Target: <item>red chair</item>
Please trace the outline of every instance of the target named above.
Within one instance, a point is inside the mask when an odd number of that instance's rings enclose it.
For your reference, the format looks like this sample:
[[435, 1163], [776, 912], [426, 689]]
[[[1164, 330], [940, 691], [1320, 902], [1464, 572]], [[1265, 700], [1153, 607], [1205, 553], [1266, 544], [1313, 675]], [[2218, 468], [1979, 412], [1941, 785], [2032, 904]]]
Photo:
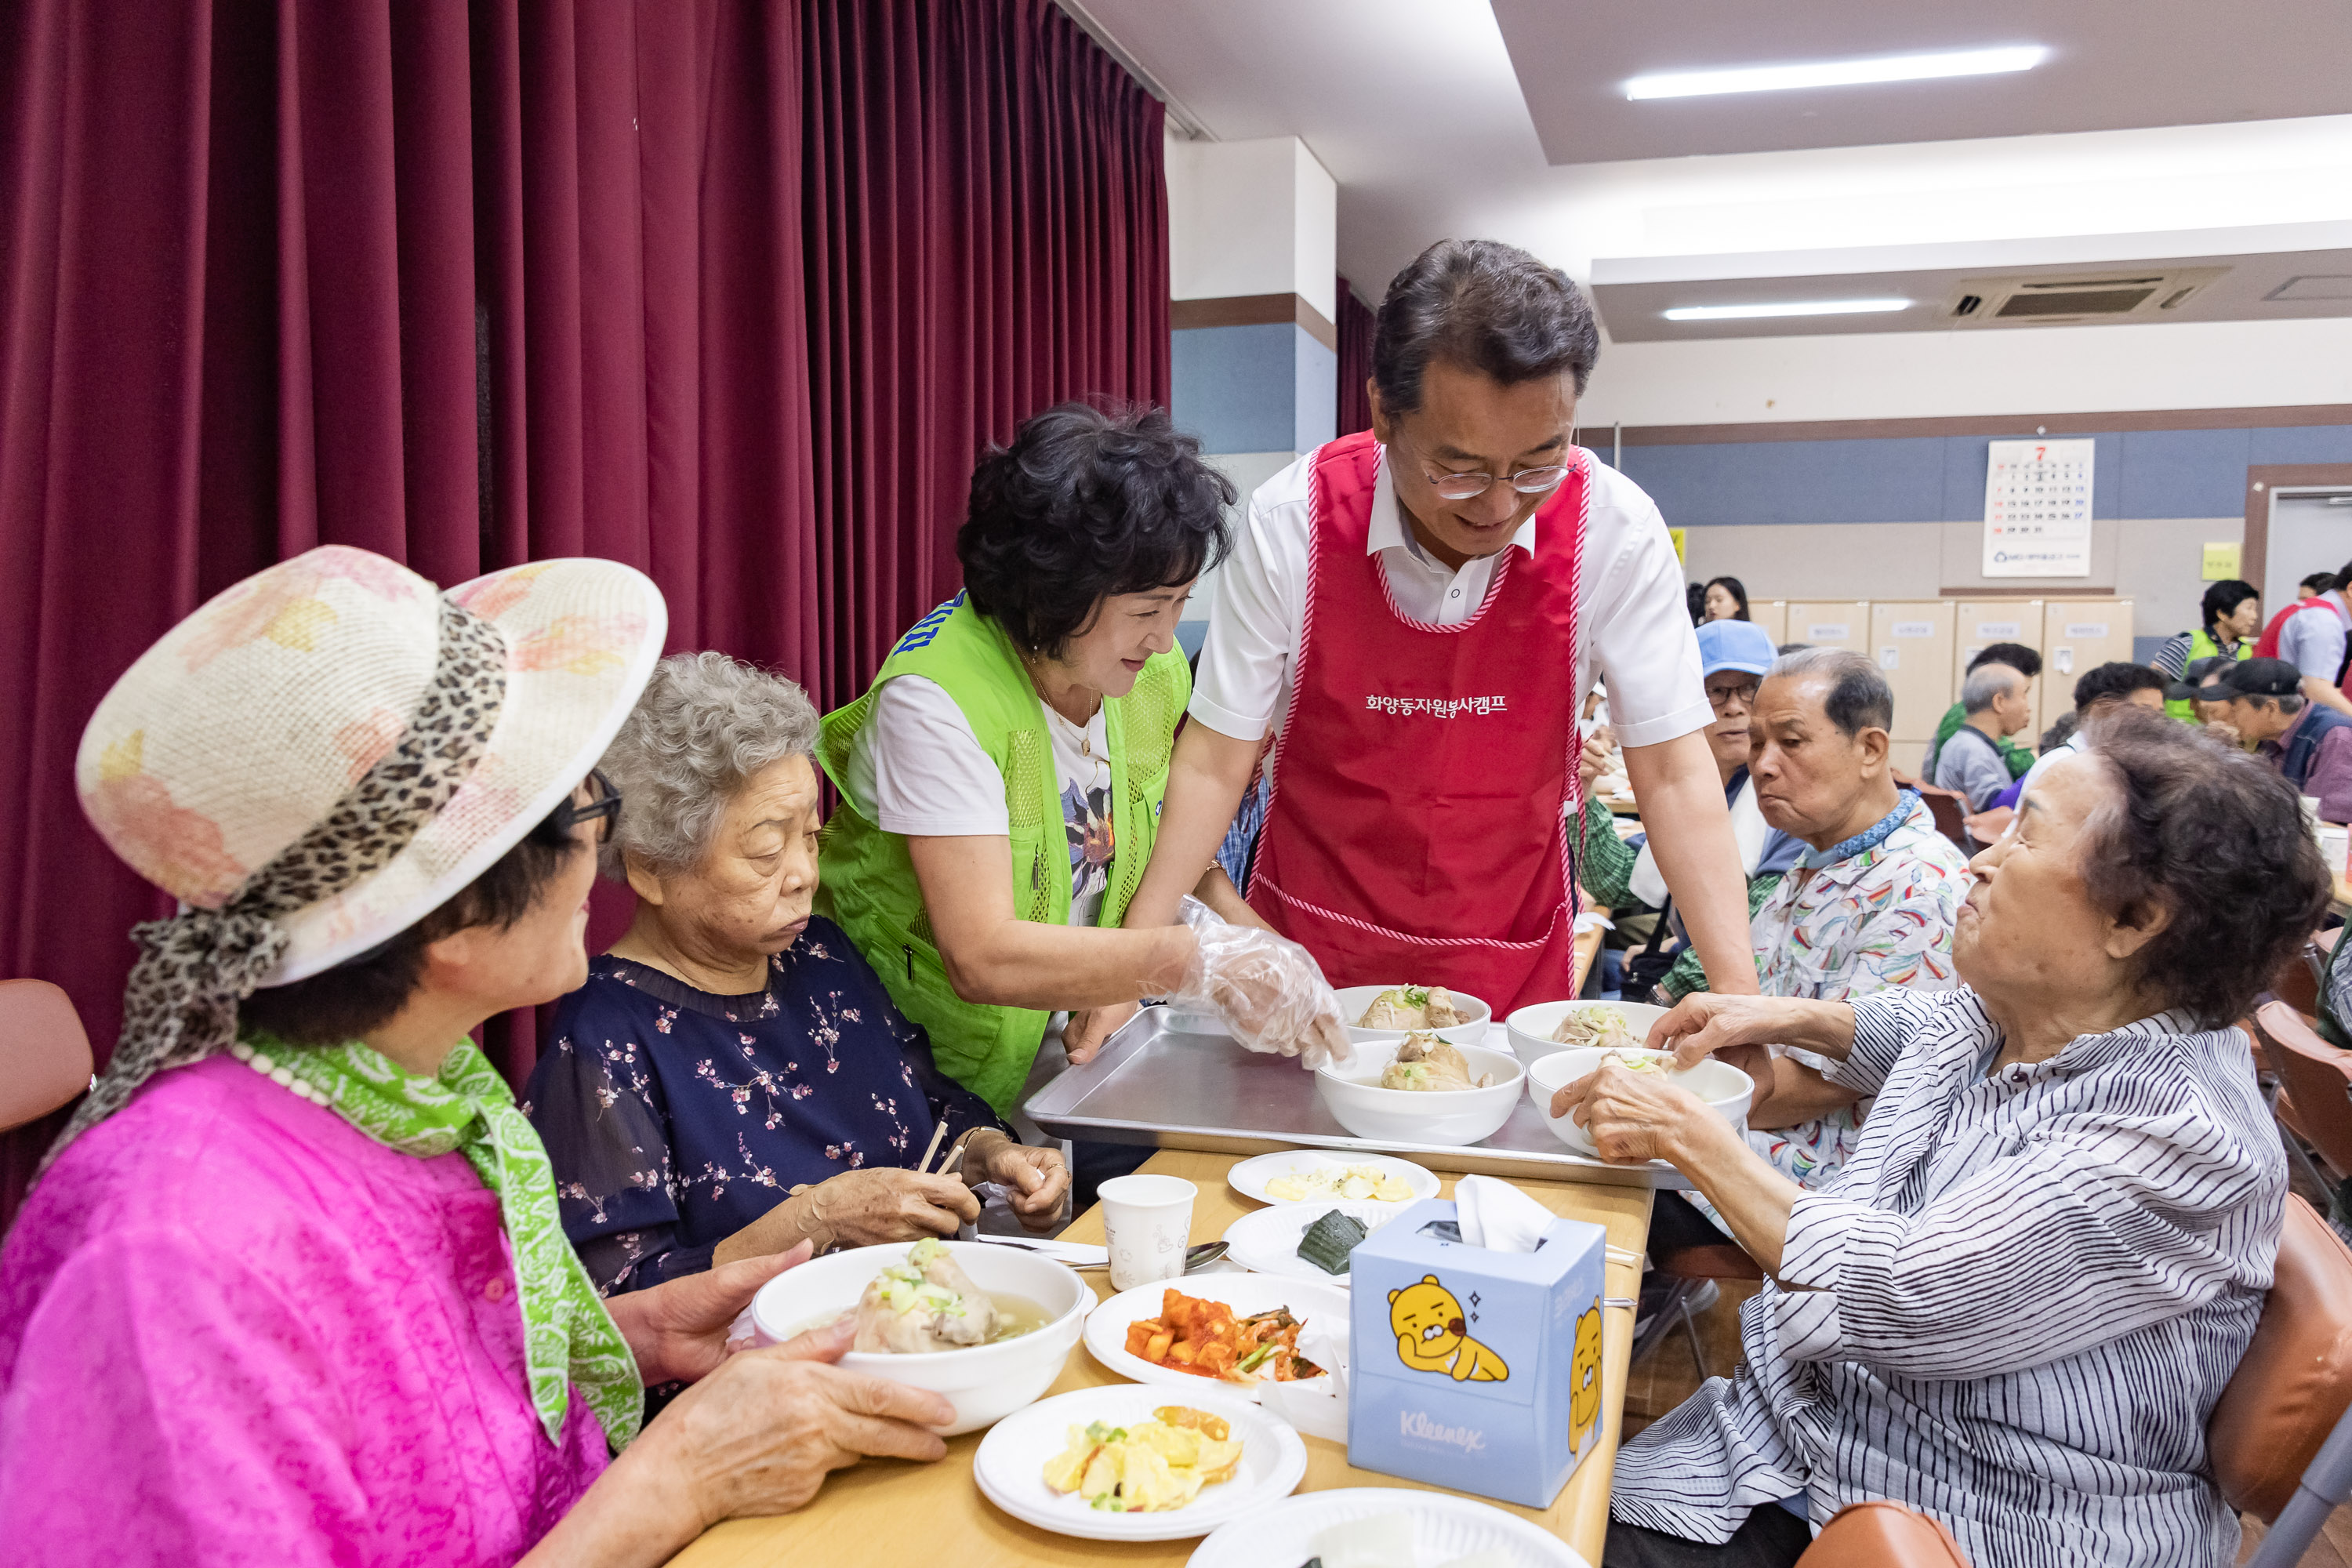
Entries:
[[2225, 1500], [2233, 1509], [2274, 1521], [2352, 1401], [2352, 1252], [2313, 1208], [2300, 1197], [2288, 1197], [2273, 1280], [2254, 1336], [2208, 1423], [2209, 1458]]
[[1969, 813], [1967, 801], [1957, 793], [1921, 784], [1913, 785], [1929, 808], [1937, 828], [1967, 855], [1974, 853], [1965, 825]]
[[67, 993], [53, 984], [35, 979], [0, 980], [0, 1131], [26, 1124], [70, 1102], [88, 1089], [92, 1069], [92, 1053], [78, 1015]]

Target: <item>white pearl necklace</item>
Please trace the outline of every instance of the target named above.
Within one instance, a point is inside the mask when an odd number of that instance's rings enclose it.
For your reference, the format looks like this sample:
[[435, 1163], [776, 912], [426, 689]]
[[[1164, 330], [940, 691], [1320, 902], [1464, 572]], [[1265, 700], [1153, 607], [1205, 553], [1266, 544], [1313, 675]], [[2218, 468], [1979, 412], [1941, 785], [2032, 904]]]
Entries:
[[229, 1046], [230, 1054], [278, 1085], [318, 1105], [328, 1106], [332, 1105], [332, 1096], [299, 1077], [266, 1052], [257, 1050], [241, 1038]]

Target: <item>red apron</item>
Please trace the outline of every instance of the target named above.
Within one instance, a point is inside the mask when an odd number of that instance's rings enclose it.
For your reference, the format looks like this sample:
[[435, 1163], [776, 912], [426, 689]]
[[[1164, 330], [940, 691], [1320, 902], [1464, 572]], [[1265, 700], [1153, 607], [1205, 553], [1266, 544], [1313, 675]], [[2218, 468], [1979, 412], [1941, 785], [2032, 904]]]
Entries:
[[1328, 443], [1316, 453], [1310, 486], [1310, 579], [1291, 697], [1276, 751], [1274, 787], [1248, 898], [1271, 926], [1313, 952], [1332, 984], [1441, 984], [1487, 1001], [1498, 1018], [1516, 1006], [1574, 995], [1574, 876], [1565, 820], [1577, 808], [1576, 607], [1591, 460], [1580, 449], [1569, 478], [1538, 511], [1534, 556], [1506, 547], [1482, 605], [1468, 620], [1444, 627], [1407, 619], [1393, 604], [1381, 561], [1366, 548], [1381, 448], [1368, 433]]

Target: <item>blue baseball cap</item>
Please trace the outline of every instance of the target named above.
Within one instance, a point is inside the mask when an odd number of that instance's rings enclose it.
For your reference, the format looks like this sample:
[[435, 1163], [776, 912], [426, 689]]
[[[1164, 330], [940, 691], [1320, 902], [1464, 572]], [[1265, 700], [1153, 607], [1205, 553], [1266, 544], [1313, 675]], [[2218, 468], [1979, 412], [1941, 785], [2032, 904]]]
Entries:
[[1762, 676], [1768, 672], [1777, 658], [1776, 647], [1767, 631], [1751, 622], [1735, 620], [1714, 620], [1696, 627], [1704, 677], [1727, 668]]

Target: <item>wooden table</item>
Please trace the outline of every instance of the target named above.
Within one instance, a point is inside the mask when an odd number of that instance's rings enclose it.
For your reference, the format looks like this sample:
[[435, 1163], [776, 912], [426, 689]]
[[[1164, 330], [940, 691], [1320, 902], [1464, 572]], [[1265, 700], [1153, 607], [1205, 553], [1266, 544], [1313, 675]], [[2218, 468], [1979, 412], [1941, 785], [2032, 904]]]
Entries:
[[[1002, 1514], [982, 1498], [972, 1477], [973, 1453], [984, 1433], [949, 1439], [947, 1458], [931, 1466], [873, 1459], [831, 1477], [812, 1504], [787, 1517], [729, 1521], [708, 1532], [672, 1561], [682, 1568], [765, 1568], [787, 1563], [825, 1565], [945, 1561], [960, 1568], [1116, 1561], [1182, 1564], [1197, 1540], [1143, 1544], [1093, 1542], [1045, 1532]], [[1604, 1312], [1601, 1440], [1549, 1510], [1496, 1503], [1555, 1532], [1591, 1563], [1599, 1563], [1607, 1525], [1607, 1501], [1622, 1424], [1633, 1331], [1632, 1312], [1616, 1308]], [[1646, 1187], [1525, 1182], [1516, 1184], [1555, 1213], [1605, 1225], [1611, 1245], [1638, 1255], [1645, 1245], [1652, 1196]], [[1184, 1177], [1197, 1184], [1192, 1241], [1217, 1240], [1234, 1219], [1258, 1206], [1232, 1191], [1223, 1179], [1236, 1156], [1163, 1150], [1141, 1169]], [[1308, 1469], [1300, 1491], [1368, 1486], [1437, 1489], [1349, 1466], [1345, 1445], [1308, 1436]], [[1055, 1394], [1124, 1381], [1101, 1368], [1080, 1345], [1051, 1391]], [[1607, 1275], [1609, 1295], [1631, 1298], [1638, 1293], [1639, 1267], [1611, 1260]], [[1104, 1235], [1098, 1208], [1079, 1216], [1064, 1238], [1099, 1244]], [[1105, 1273], [1086, 1274], [1105, 1299], [1112, 1293]]]

